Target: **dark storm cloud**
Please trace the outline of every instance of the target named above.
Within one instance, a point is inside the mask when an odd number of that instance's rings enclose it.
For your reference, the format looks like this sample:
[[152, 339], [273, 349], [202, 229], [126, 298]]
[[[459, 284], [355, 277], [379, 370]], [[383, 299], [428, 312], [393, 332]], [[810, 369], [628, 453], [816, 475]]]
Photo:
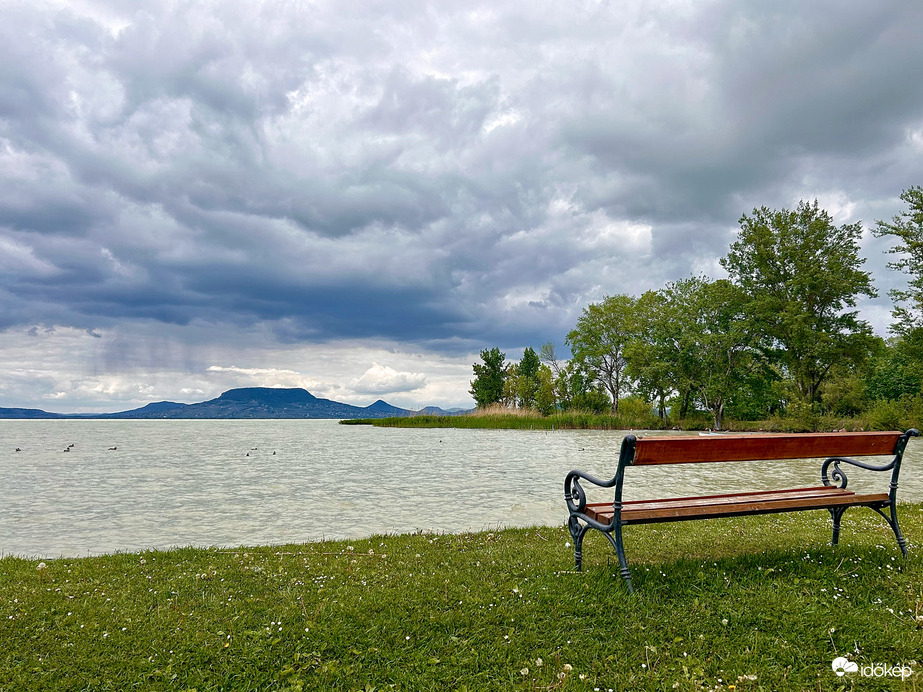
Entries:
[[839, 194], [870, 227], [876, 212], [889, 217], [899, 190], [921, 182], [920, 151], [912, 157], [912, 133], [923, 129], [923, 92], [913, 86], [923, 53], [915, 32], [923, 23], [921, 6], [909, 3], [776, 3], [513, 5], [454, 3], [88, 3], [6, 3], [0, 29], [0, 223], [2, 325], [45, 323], [91, 329], [133, 320], [214, 326], [219, 335], [265, 322], [281, 341], [380, 338], [435, 344], [528, 344], [562, 337], [586, 303], [612, 293], [642, 291], [717, 265], [740, 215], [756, 205], [791, 206], [801, 195]]

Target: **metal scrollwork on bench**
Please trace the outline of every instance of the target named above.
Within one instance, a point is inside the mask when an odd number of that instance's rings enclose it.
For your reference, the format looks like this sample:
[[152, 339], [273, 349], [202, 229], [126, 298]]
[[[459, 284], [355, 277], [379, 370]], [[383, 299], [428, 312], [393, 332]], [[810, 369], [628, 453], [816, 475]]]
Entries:
[[579, 482], [578, 478], [574, 476], [568, 476], [569, 487], [565, 489], [565, 499], [569, 509], [572, 513], [577, 512], [584, 512], [587, 502], [586, 494]]
[[[839, 488], [847, 488], [848, 479], [844, 470], [840, 468], [840, 463], [847, 463], [863, 469], [875, 471], [887, 471], [893, 469], [896, 463], [900, 457], [895, 457], [890, 463], [882, 465], [874, 465], [866, 463], [847, 457], [831, 457], [824, 462], [821, 469], [821, 480], [825, 486], [830, 486], [836, 483]], [[832, 463], [834, 469], [828, 474], [828, 470]]]

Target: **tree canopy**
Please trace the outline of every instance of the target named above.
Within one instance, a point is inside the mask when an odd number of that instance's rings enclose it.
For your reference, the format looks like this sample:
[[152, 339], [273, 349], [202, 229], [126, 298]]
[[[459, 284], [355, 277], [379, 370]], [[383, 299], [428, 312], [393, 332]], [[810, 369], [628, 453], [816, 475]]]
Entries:
[[504, 383], [507, 367], [505, 363], [506, 355], [496, 348], [485, 349], [480, 352], [482, 363], [475, 363], [473, 367], [475, 379], [470, 382], [471, 387], [470, 392], [478, 407], [482, 408], [500, 402], [504, 393]]
[[635, 315], [636, 299], [625, 294], [605, 298], [602, 302], [589, 305], [578, 319], [575, 329], [568, 333], [566, 341], [570, 347], [575, 361], [586, 369], [608, 392], [612, 400], [611, 407], [612, 413], [617, 413], [620, 396], [628, 389], [629, 382], [626, 371], [627, 362], [625, 352], [626, 347], [631, 341], [637, 326]]
[[812, 204], [802, 201], [795, 210], [773, 210], [763, 207], [741, 217], [739, 235], [721, 264], [728, 271], [731, 281], [742, 289], [747, 297], [746, 312], [761, 325], [763, 348], [793, 380], [798, 394], [809, 405], [818, 401], [822, 383], [835, 363], [860, 359], [867, 350], [871, 332], [869, 325], [858, 317], [855, 308], [858, 296], [876, 296], [869, 273], [861, 268], [865, 261], [859, 254], [860, 223], [835, 226], [827, 212], [819, 208], [816, 199]]
[[893, 217], [890, 222], [879, 220], [873, 232], [877, 237], [888, 236], [896, 238], [898, 242], [888, 253], [900, 255], [898, 259], [887, 264], [891, 268], [907, 273], [909, 277], [907, 289], [895, 289], [889, 292], [895, 303], [894, 314], [896, 321], [892, 328], [896, 333], [905, 334], [916, 329], [923, 329], [923, 187], [915, 186], [904, 191], [900, 197], [910, 208]]

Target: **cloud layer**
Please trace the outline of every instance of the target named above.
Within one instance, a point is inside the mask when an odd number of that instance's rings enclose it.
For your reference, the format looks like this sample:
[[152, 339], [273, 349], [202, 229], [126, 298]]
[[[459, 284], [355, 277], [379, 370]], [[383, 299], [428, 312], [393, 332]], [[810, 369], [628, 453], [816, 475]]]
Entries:
[[[35, 355], [32, 370], [65, 372], [75, 382], [101, 371], [123, 382], [128, 369], [159, 398], [158, 371], [205, 378], [229, 375], [210, 366], [272, 372], [288, 352], [340, 353], [340, 364], [321, 371], [299, 364], [292, 372], [306, 381], [353, 382], [352, 395], [413, 391], [450, 356], [461, 374], [481, 346], [514, 349], [561, 338], [587, 303], [617, 292], [637, 293], [695, 272], [716, 273], [741, 214], [758, 205], [787, 206], [815, 196], [840, 222], [863, 220], [866, 228], [898, 211], [900, 190], [923, 181], [923, 91], [914, 87], [923, 52], [916, 30], [923, 25], [923, 5], [901, 2], [804, 3], [676, 2], [493, 3], [451, 2], [93, 2], [6, 2], [0, 34], [0, 325], [9, 348], [29, 352], [30, 329], [69, 329], [88, 338], [83, 361], [50, 365]], [[885, 271], [882, 241], [867, 238], [865, 251], [882, 295], [900, 279]], [[462, 374], [437, 403], [463, 403], [468, 380]], [[887, 303], [882, 299], [863, 308], [878, 327], [887, 325]], [[400, 367], [394, 352], [423, 356], [419, 369]], [[12, 376], [0, 373], [0, 405], [7, 405]], [[164, 348], [137, 361], [151, 335]], [[57, 393], [35, 388], [32, 400]]]

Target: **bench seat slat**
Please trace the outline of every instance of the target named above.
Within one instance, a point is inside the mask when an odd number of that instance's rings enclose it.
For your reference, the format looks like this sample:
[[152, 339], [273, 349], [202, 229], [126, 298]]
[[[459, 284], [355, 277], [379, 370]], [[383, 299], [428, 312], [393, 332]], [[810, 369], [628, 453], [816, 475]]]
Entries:
[[[891, 498], [886, 494], [868, 494], [858, 495], [849, 490], [825, 487], [758, 493], [745, 493], [708, 498], [699, 497], [626, 503], [621, 514], [622, 524], [637, 524], [746, 515], [747, 514], [783, 512], [860, 505], [881, 507], [889, 504]], [[587, 504], [586, 515], [602, 523], [611, 523], [614, 514], [612, 502]]]
[[709, 506], [727, 504], [738, 504], [742, 502], [762, 502], [779, 499], [785, 499], [853, 495], [853, 491], [844, 489], [834, 486], [817, 486], [815, 487], [752, 492], [709, 496], [699, 496], [623, 502], [623, 516], [626, 511], [645, 510], [680, 507]]
[[785, 435], [780, 434], [685, 436], [680, 437], [668, 436], [637, 438], [632, 465], [641, 465], [782, 459], [816, 458], [836, 456], [880, 456], [892, 454], [902, 433], [898, 431], [863, 433], [812, 433]]

